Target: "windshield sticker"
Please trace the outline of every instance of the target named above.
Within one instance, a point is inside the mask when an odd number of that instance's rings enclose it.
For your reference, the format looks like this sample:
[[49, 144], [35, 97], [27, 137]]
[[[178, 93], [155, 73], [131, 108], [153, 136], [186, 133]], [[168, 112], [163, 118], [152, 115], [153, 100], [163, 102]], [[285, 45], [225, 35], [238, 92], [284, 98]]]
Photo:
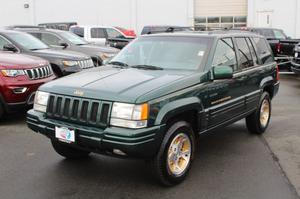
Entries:
[[198, 56], [204, 56], [204, 51], [199, 51], [198, 54]]

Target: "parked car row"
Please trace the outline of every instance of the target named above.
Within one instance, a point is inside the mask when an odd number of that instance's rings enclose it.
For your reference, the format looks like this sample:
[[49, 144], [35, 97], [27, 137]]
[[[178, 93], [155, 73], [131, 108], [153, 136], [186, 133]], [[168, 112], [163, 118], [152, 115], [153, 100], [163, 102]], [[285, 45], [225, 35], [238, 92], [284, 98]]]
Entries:
[[40, 85], [53, 79], [102, 65], [104, 61], [110, 59], [120, 51], [115, 48], [90, 44], [82, 38], [68, 31], [50, 29], [34, 26], [10, 26], [0, 31], [0, 109], [0, 118], [5, 114], [33, 104], [35, 92]]

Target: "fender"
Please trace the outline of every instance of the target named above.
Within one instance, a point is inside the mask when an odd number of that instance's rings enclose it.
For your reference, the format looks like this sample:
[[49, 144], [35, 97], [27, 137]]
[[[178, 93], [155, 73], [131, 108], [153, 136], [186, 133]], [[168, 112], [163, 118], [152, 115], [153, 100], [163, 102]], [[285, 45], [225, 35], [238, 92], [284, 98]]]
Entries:
[[165, 124], [168, 119], [178, 114], [182, 113], [186, 111], [194, 110], [198, 111], [198, 113], [204, 110], [204, 108], [202, 104], [200, 99], [196, 97], [190, 97], [186, 98], [173, 101], [169, 103], [162, 107], [157, 116], [155, 121], [155, 125], [164, 124]]
[[274, 79], [272, 76], [268, 76], [266, 77], [261, 80], [259, 88], [262, 90], [265, 89], [263, 88], [269, 85], [273, 85]]

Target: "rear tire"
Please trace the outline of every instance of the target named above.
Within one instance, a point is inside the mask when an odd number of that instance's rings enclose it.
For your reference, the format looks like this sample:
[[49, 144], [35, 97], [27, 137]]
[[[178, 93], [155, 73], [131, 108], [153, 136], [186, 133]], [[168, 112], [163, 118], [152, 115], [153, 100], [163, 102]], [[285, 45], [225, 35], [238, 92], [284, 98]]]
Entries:
[[246, 124], [248, 129], [250, 133], [259, 134], [263, 134], [267, 128], [269, 124], [271, 116], [271, 104], [270, 95], [266, 92], [265, 91], [262, 95], [260, 100], [258, 109], [250, 115], [246, 117]]
[[160, 183], [165, 186], [172, 186], [181, 183], [186, 177], [191, 167], [192, 160], [194, 155], [195, 143], [195, 138], [194, 133], [191, 127], [186, 121], [180, 121], [173, 124], [167, 131], [161, 145], [160, 149], [158, 153], [151, 162], [152, 167], [155, 176]]
[[78, 149], [68, 146], [65, 144], [55, 140], [51, 140], [52, 145], [55, 151], [60, 155], [66, 158], [67, 159], [79, 159], [88, 157], [90, 153], [89, 151], [86, 151]]

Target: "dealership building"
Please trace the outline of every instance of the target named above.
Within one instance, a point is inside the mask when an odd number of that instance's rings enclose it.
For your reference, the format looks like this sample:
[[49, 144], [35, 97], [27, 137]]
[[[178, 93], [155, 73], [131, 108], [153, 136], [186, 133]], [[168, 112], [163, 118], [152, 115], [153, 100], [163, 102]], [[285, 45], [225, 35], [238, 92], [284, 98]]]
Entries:
[[284, 29], [289, 36], [300, 38], [300, 0], [196, 0], [97, 0], [90, 0], [86, 1], [78, 0], [67, 0], [63, 1], [59, 0], [0, 0], [1, 5], [0, 10], [0, 26], [16, 24], [27, 24], [31, 25], [48, 22], [61, 22], [74, 21], [84, 25], [96, 25], [119, 26], [136, 30], [138, 34], [144, 25], [169, 25], [194, 26], [200, 29], [214, 29], [223, 28], [252, 26], [259, 27], [271, 27]]

